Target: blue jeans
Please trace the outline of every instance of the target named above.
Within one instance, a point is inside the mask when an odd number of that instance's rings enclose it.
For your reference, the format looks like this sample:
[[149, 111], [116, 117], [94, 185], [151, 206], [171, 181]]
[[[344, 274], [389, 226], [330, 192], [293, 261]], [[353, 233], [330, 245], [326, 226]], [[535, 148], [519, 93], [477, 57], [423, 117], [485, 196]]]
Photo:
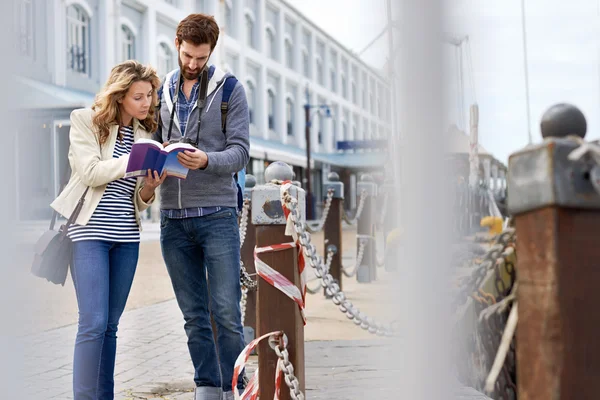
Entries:
[[[184, 317], [185, 323], [184, 327], [188, 338], [188, 347], [195, 371], [194, 381], [198, 387], [212, 387], [231, 392], [234, 363], [244, 347], [243, 330], [239, 303], [241, 299], [240, 272], [240, 239], [236, 208], [225, 208], [220, 211], [206, 216], [180, 219], [172, 219], [161, 215], [161, 244], [162, 252], [178, 303]], [[209, 310], [212, 312], [217, 329], [217, 346], [215, 346]], [[239, 375], [238, 388], [242, 389], [242, 374]]]
[[75, 400], [112, 400], [114, 396], [114, 373], [118, 324], [127, 300], [135, 273], [139, 252], [139, 243], [117, 243], [98, 240], [84, 240], [73, 243], [73, 257], [71, 265], [71, 272], [76, 292], [79, 311], [79, 321], [74, 353], [73, 374], [73, 391]]

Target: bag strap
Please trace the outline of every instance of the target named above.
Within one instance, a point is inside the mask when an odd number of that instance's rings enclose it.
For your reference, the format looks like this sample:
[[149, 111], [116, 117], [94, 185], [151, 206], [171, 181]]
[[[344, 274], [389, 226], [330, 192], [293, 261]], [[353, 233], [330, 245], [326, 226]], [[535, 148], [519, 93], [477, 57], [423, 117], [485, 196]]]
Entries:
[[84, 203], [86, 194], [89, 190], [89, 186], [88, 186], [80, 198], [74, 210], [71, 215], [67, 221], [63, 230], [61, 234], [63, 237], [67, 235], [69, 227], [74, 223], [79, 215]]
[[225, 79], [225, 82], [223, 88], [223, 93], [221, 105], [221, 119], [222, 131], [225, 135], [226, 131], [226, 121], [228, 110], [228, 105], [229, 99], [237, 83], [237, 79], [233, 76], [230, 76]]

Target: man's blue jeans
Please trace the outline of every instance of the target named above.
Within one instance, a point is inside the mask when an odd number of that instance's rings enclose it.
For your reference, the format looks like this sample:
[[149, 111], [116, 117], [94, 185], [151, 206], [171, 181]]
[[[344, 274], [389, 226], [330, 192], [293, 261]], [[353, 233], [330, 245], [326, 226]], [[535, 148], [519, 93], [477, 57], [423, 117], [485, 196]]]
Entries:
[[[171, 219], [161, 215], [161, 242], [162, 252], [179, 306], [184, 316], [189, 351], [195, 371], [195, 386], [222, 388], [224, 392], [231, 391], [234, 363], [244, 347], [243, 328], [241, 324], [240, 248], [239, 227], [235, 208], [225, 208], [220, 211], [206, 216], [180, 219]], [[213, 336], [209, 308], [213, 315], [217, 329], [218, 358]], [[238, 381], [238, 388], [243, 388], [241, 375]]]
[[73, 374], [73, 391], [75, 400], [112, 400], [114, 396], [114, 374], [118, 323], [125, 307], [135, 273], [139, 252], [139, 243], [118, 243], [96, 240], [84, 240], [73, 243], [73, 257], [71, 267], [71, 273], [74, 283], [79, 311], [79, 321], [74, 353]]

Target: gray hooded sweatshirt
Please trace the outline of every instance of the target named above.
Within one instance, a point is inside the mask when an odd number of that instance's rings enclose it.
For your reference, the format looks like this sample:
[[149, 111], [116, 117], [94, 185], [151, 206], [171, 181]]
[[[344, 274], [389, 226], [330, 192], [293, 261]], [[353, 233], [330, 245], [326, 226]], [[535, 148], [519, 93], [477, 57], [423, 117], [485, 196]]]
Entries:
[[[234, 175], [245, 167], [249, 160], [249, 114], [246, 96], [242, 84], [238, 81], [230, 97], [226, 125], [226, 134], [223, 133], [221, 126], [221, 106], [224, 78], [231, 75], [215, 67], [208, 84], [207, 95], [201, 122], [198, 147], [208, 155], [208, 166], [201, 170], [190, 170], [186, 179], [183, 180], [169, 176], [160, 187], [161, 205], [162, 210], [217, 206], [237, 207], [237, 188]], [[179, 68], [166, 75], [160, 98], [160, 108], [161, 124], [153, 138], [162, 143], [167, 141], [171, 110], [173, 106], [171, 95], [170, 86], [175, 87], [179, 72]], [[194, 104], [185, 129], [185, 136], [195, 139], [197, 134], [198, 116], [198, 107]], [[171, 139], [181, 139], [179, 119], [175, 111], [171, 135]]]

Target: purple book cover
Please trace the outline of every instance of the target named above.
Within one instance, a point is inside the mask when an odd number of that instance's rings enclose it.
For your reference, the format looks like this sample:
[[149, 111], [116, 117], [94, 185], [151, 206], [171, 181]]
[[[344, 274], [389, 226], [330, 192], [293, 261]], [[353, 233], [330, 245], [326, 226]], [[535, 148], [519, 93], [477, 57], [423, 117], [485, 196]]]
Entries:
[[185, 179], [189, 170], [178, 162], [177, 157], [177, 153], [186, 150], [195, 151], [194, 147], [186, 143], [177, 143], [169, 145], [163, 148], [162, 144], [150, 139], [141, 138], [133, 144], [128, 163], [125, 176], [126, 178], [133, 177], [142, 177], [147, 175], [148, 169], [157, 171], [160, 175], [164, 169], [167, 171], [167, 175], [182, 179]]

